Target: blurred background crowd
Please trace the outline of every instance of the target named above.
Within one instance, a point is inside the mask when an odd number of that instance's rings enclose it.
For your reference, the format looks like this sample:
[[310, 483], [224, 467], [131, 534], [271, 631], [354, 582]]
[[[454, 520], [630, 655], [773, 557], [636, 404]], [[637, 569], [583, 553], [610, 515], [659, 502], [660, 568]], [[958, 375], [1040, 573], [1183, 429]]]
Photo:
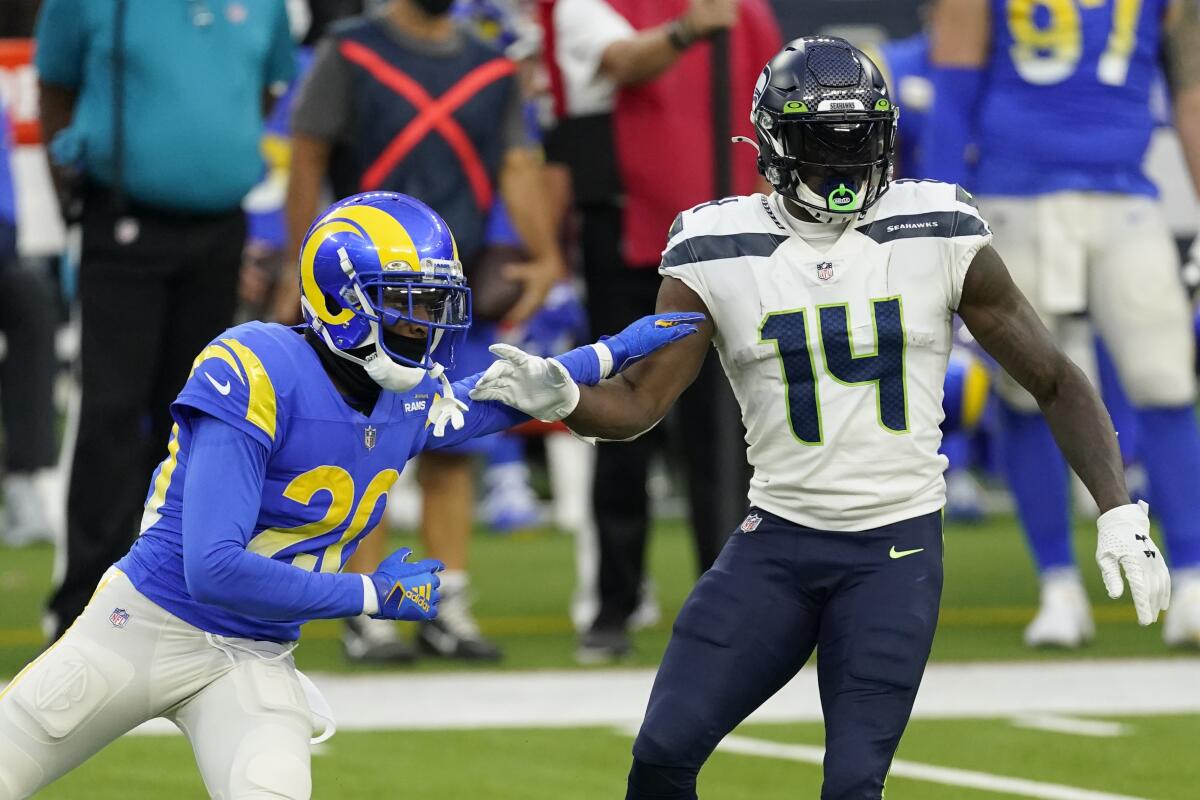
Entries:
[[[197, 352], [226, 326], [249, 319], [299, 321], [298, 246], [315, 212], [335, 197], [371, 189], [399, 190], [422, 199], [448, 219], [474, 292], [475, 326], [453, 369], [462, 376], [487, 367], [489, 343], [504, 340], [545, 356], [613, 332], [654, 309], [659, 254], [676, 212], [714, 198], [763, 190], [749, 148], [725, 143], [749, 133], [750, 94], [762, 66], [790, 37], [821, 32], [846, 36], [879, 60], [901, 108], [899, 178], [938, 174], [921, 147], [923, 118], [935, 101], [925, 3], [920, 0], [324, 0], [0, 0], [0, 330], [5, 338], [0, 387], [5, 466], [0, 540], [13, 547], [51, 541], [58, 557], [44, 626], [51, 639], [80, 611], [100, 575], [136, 537], [149, 477], [163, 456], [171, 423], [168, 408]], [[576, 658], [587, 664], [621, 659], [631, 647], [628, 631], [660, 621], [653, 577], [646, 570], [647, 537], [655, 518], [683, 517], [691, 529], [696, 559], [676, 569], [700, 574], [745, 514], [747, 471], [736, 405], [714, 356], [664, 425], [635, 442], [587, 445], [561, 427], [533, 423], [453, 453], [425, 454], [389, 498], [387, 526], [420, 535], [423, 551], [446, 562], [441, 619], [409, 632], [388, 621], [350, 620], [342, 640], [350, 660], [404, 662], [418, 656], [495, 661], [504, 655], [475, 623], [470, 578], [471, 538], [552, 529], [575, 538], [576, 591], [564, 600], [580, 638]], [[952, 357], [945, 399], [950, 518], [970, 522], [1013, 510], [1004, 478], [1005, 417], [993, 395], [990, 367], [965, 339]], [[1175, 132], [1162, 109], [1146, 166], [1182, 254], [1200, 219]], [[1132, 490], [1150, 492], [1125, 398], [1103, 353], [1090, 358], [1123, 438]], [[372, 536], [349, 566], [371, 569], [383, 554], [383, 536]], [[1031, 644], [1080, 644], [1080, 630], [1027, 636]], [[1083, 320], [1082, 349], [1097, 347]], [[1095, 513], [1076, 490], [1077, 512]], [[1038, 561], [1044, 575], [1065, 565]]]

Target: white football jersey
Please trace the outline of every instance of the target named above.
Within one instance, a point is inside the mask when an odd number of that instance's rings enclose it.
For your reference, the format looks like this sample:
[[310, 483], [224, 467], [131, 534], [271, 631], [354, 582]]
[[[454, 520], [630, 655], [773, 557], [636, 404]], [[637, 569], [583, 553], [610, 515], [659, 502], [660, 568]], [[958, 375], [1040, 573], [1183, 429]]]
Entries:
[[702, 298], [716, 325], [715, 345], [739, 403], [753, 472], [749, 495], [750, 503], [798, 524], [824, 530], [862, 531], [935, 511], [945, 505], [944, 458], [940, 453], [943, 384], [951, 345], [951, 322], [972, 257], [992, 239], [990, 230], [965, 192], [953, 185], [929, 181], [896, 181], [863, 218], [854, 220], [826, 253], [812, 247], [792, 227], [779, 195], [734, 197], [701, 205], [679, 215], [671, 230], [660, 273], [683, 281]]

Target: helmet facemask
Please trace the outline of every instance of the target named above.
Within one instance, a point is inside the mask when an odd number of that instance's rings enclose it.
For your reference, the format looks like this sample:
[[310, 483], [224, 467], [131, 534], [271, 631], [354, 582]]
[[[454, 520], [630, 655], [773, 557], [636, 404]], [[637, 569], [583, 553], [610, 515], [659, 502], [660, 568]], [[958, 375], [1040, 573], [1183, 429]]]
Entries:
[[867, 211], [886, 191], [890, 177], [897, 110], [884, 99], [873, 110], [831, 111], [809, 112], [802, 102], [785, 103], [783, 116], [762, 108], [753, 116], [760, 147], [760, 171], [781, 195], [801, 204], [818, 220], [827, 221]]
[[381, 270], [357, 272], [343, 248], [338, 253], [342, 269], [351, 280], [344, 289], [342, 301], [356, 316], [367, 321], [370, 331], [355, 348], [338, 348], [323, 325], [318, 331], [334, 353], [363, 366], [371, 378], [386, 390], [401, 392], [409, 391], [428, 375], [441, 378], [445, 368], [432, 358], [439, 346], [449, 353], [448, 363], [452, 364], [456, 341], [469, 327], [471, 316], [471, 300], [460, 261], [423, 258], [420, 272], [414, 271], [406, 264], [388, 264]]

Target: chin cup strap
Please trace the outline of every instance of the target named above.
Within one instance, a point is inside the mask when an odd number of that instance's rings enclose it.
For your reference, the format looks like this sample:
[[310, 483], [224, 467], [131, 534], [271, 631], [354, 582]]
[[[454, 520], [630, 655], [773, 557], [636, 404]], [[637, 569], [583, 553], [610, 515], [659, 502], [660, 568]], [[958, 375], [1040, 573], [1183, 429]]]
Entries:
[[326, 325], [322, 323], [306, 297], [301, 297], [301, 304], [314, 321], [313, 327], [331, 352], [340, 357], [363, 367], [369, 377], [383, 389], [401, 393], [409, 391], [417, 386], [432, 369], [409, 367], [395, 363], [382, 348], [378, 321], [370, 321], [371, 333], [364, 345], [373, 346], [374, 351], [365, 358], [361, 358], [343, 350], [334, 343]]
[[433, 367], [429, 371], [429, 375], [441, 381], [443, 394], [435, 396], [429, 412], [428, 421], [433, 427], [433, 435], [440, 438], [444, 436], [446, 425], [450, 424], [454, 430], [461, 430], [465, 424], [464, 413], [469, 409], [466, 404], [456, 398], [451, 384], [445, 373], [444, 367], [440, 364], [435, 362]]
[[[853, 215], [862, 213], [860, 208], [843, 211], [831, 211], [823, 210], [829, 206], [829, 198], [820, 196], [802, 182], [798, 182], [796, 193], [808, 213], [818, 222], [827, 223], [849, 219]], [[732, 136], [730, 142], [750, 144], [761, 157], [761, 148], [757, 142], [745, 136]], [[776, 188], [780, 180], [772, 180], [772, 176], [778, 178], [782, 175], [771, 176], [770, 171], [779, 169], [771, 166], [764, 177]], [[833, 193], [849, 193], [857, 198], [857, 193], [847, 188], [843, 185]]]
[[[370, 318], [370, 333], [362, 345], [373, 346], [374, 351], [362, 359], [335, 346], [325, 324], [320, 324], [320, 319], [308, 299], [302, 295], [301, 304], [315, 322], [314, 327], [331, 351], [341, 357], [362, 366], [369, 377], [383, 389], [399, 393], [411, 391], [428, 375], [442, 382], [442, 394], [436, 395], [429, 412], [429, 421], [436, 437], [443, 437], [447, 424], [457, 431], [465, 425], [464, 413], [469, 407], [456, 398], [451, 384], [445, 373], [445, 368], [427, 356], [428, 367], [410, 367], [396, 363], [383, 348], [380, 320]], [[350, 279], [355, 277], [355, 271], [344, 248], [339, 248], [338, 253], [342, 269]], [[361, 308], [370, 310], [371, 306], [357, 281], [352, 280], [351, 285]]]

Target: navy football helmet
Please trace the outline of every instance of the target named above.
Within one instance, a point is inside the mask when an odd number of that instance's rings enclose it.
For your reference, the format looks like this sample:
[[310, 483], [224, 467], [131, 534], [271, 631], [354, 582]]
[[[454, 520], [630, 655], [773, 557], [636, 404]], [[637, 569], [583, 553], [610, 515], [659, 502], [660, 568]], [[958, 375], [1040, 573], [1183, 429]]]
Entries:
[[866, 55], [843, 39], [825, 36], [811, 36], [793, 40], [765, 66], [754, 91], [751, 118], [758, 138], [758, 170], [780, 194], [806, 207], [816, 218], [826, 222], [846, 214], [860, 214], [872, 206], [887, 190], [893, 159], [898, 112], [879, 69]]

